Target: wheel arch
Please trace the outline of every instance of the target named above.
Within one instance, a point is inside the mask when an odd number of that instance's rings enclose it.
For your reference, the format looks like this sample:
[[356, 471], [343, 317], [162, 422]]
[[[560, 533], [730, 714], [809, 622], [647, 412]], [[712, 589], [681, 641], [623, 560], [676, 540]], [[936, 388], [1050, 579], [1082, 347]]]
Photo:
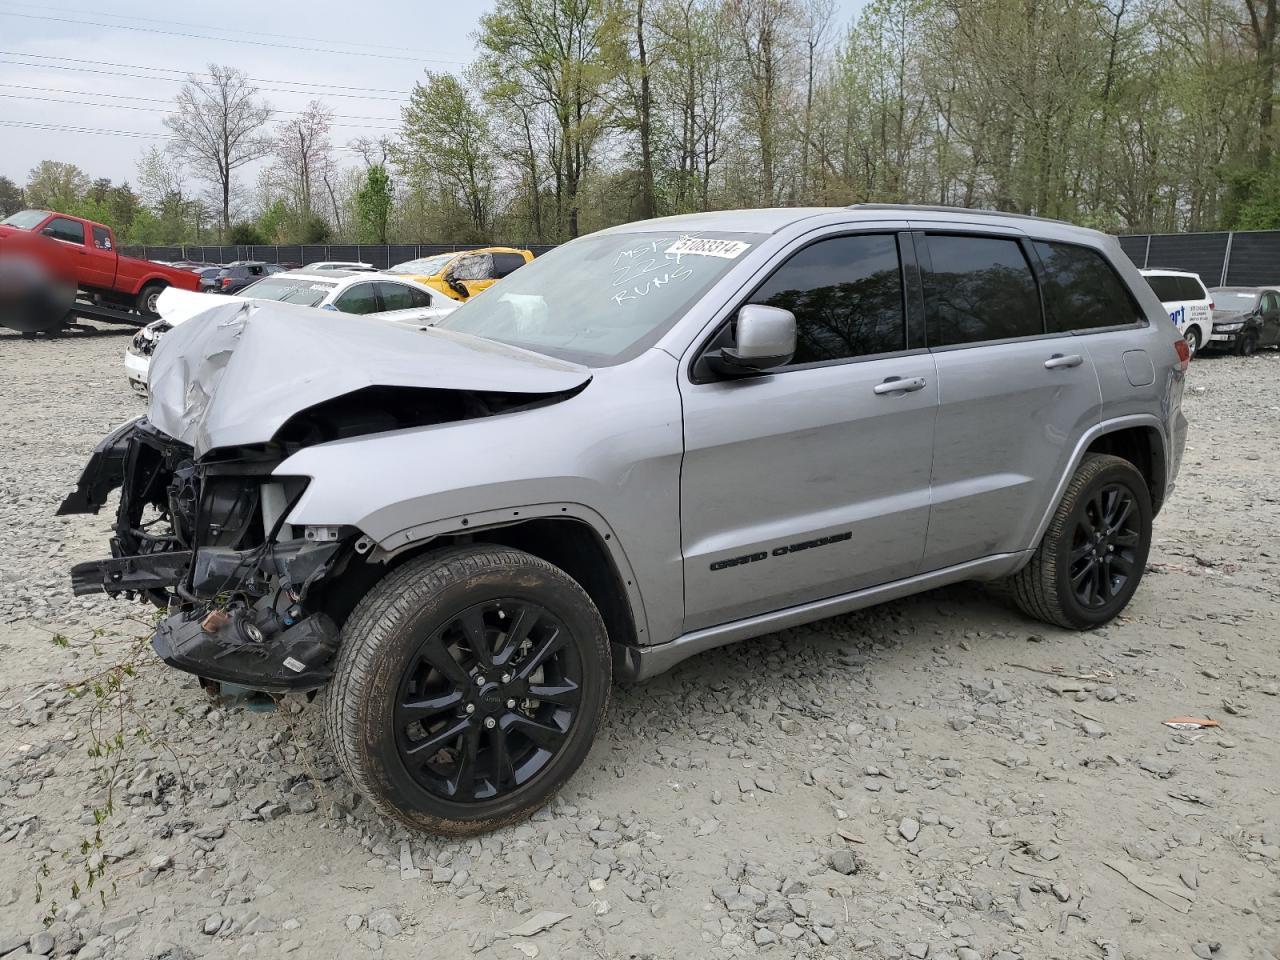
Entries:
[[1152, 502], [1153, 516], [1157, 513], [1167, 492], [1169, 459], [1167, 438], [1161, 421], [1152, 414], [1138, 414], [1104, 421], [1095, 425], [1080, 438], [1031, 539], [1027, 546], [1032, 550], [1039, 544], [1068, 485], [1086, 455], [1090, 453], [1107, 453], [1130, 461], [1146, 479]]
[[511, 507], [432, 522], [385, 537], [359, 564], [343, 572], [347, 583], [334, 585], [334, 610], [326, 611], [341, 621], [365, 592], [396, 568], [421, 555], [445, 547], [474, 543], [506, 546], [532, 554], [563, 570], [585, 590], [599, 611], [614, 647], [632, 647], [650, 643], [647, 621], [636, 576], [614, 532], [597, 512], [578, 504], [561, 503]]

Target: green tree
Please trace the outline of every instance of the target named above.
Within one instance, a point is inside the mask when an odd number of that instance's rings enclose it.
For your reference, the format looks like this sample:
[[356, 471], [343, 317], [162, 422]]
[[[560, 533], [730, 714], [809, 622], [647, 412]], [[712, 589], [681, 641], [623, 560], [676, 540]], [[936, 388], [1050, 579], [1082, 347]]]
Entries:
[[7, 177], [0, 176], [0, 218], [6, 217], [24, 208], [24, 198], [22, 188]]
[[470, 222], [471, 232], [476, 239], [485, 237], [491, 229], [496, 178], [495, 145], [488, 116], [452, 74], [428, 72], [426, 83], [415, 83], [409, 103], [403, 110], [402, 135], [403, 146], [395, 153], [397, 165], [412, 187], [424, 187], [435, 190], [444, 204], [462, 208]]
[[252, 245], [263, 245], [269, 242], [262, 234], [258, 226], [250, 222], [240, 222], [233, 224], [227, 235], [227, 239], [230, 244], [247, 246]]
[[388, 224], [394, 199], [390, 178], [384, 164], [373, 164], [366, 172], [365, 180], [356, 195], [356, 206], [358, 242], [367, 243], [387, 243]]
[[75, 164], [44, 160], [30, 171], [25, 189], [26, 202], [30, 207], [65, 212], [85, 197], [91, 186], [88, 175]]

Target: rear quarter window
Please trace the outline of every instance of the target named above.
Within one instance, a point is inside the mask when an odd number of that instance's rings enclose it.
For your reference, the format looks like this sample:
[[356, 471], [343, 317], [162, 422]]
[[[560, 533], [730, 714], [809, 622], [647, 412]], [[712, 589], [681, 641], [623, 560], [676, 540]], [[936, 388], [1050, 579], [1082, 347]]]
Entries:
[[1070, 244], [1036, 241], [1034, 247], [1044, 269], [1044, 291], [1047, 329], [1052, 333], [1134, 324], [1144, 318], [1124, 283], [1101, 254], [1089, 248]]

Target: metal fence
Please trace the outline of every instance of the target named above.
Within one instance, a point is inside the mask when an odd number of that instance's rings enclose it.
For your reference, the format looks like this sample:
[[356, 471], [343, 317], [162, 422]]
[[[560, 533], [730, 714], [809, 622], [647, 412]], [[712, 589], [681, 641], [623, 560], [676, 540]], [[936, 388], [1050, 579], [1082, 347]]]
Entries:
[[[381, 269], [416, 258], [477, 248], [489, 245], [407, 244], [373, 245], [328, 244], [322, 245], [123, 246], [121, 251], [129, 256], [168, 262], [187, 260], [219, 264], [249, 260], [277, 263], [294, 263], [302, 265], [322, 261], [364, 262]], [[551, 250], [553, 245], [531, 245], [520, 249], [530, 249], [536, 256]]]
[[1138, 268], [1168, 268], [1192, 271], [1199, 274], [1206, 286], [1251, 286], [1280, 283], [1280, 230], [1272, 231], [1249, 231], [1138, 235], [1120, 236], [1120, 245]]
[[[1240, 285], [1246, 286], [1280, 283], [1280, 230], [1170, 234], [1126, 235], [1119, 238], [1123, 250], [1138, 267], [1164, 267], [1198, 272], [1207, 286]], [[329, 244], [325, 245], [185, 246], [125, 246], [122, 252], [145, 259], [167, 261], [187, 260], [223, 264], [238, 260], [305, 264], [320, 261], [355, 261], [369, 263], [380, 269], [417, 258], [476, 248], [481, 245], [418, 244], [354, 245]], [[531, 245], [526, 248], [541, 256], [555, 245]]]

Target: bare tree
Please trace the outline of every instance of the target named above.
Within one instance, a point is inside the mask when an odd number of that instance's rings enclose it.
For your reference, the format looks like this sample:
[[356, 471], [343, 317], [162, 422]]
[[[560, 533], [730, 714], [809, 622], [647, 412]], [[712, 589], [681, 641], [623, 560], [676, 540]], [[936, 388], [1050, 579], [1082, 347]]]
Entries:
[[231, 219], [231, 189], [236, 169], [270, 154], [273, 140], [262, 132], [272, 113], [269, 105], [257, 99], [257, 90], [240, 70], [209, 63], [207, 78], [190, 74], [177, 97], [175, 112], [165, 117], [165, 124], [174, 133], [174, 154], [189, 165], [196, 174], [214, 184], [220, 191], [223, 232], [229, 232]]
[[318, 101], [313, 100], [304, 112], [281, 125], [277, 130], [276, 149], [277, 161], [275, 171], [279, 181], [289, 194], [294, 212], [301, 223], [317, 211], [313, 192], [333, 163], [329, 132], [332, 116], [329, 110]]

